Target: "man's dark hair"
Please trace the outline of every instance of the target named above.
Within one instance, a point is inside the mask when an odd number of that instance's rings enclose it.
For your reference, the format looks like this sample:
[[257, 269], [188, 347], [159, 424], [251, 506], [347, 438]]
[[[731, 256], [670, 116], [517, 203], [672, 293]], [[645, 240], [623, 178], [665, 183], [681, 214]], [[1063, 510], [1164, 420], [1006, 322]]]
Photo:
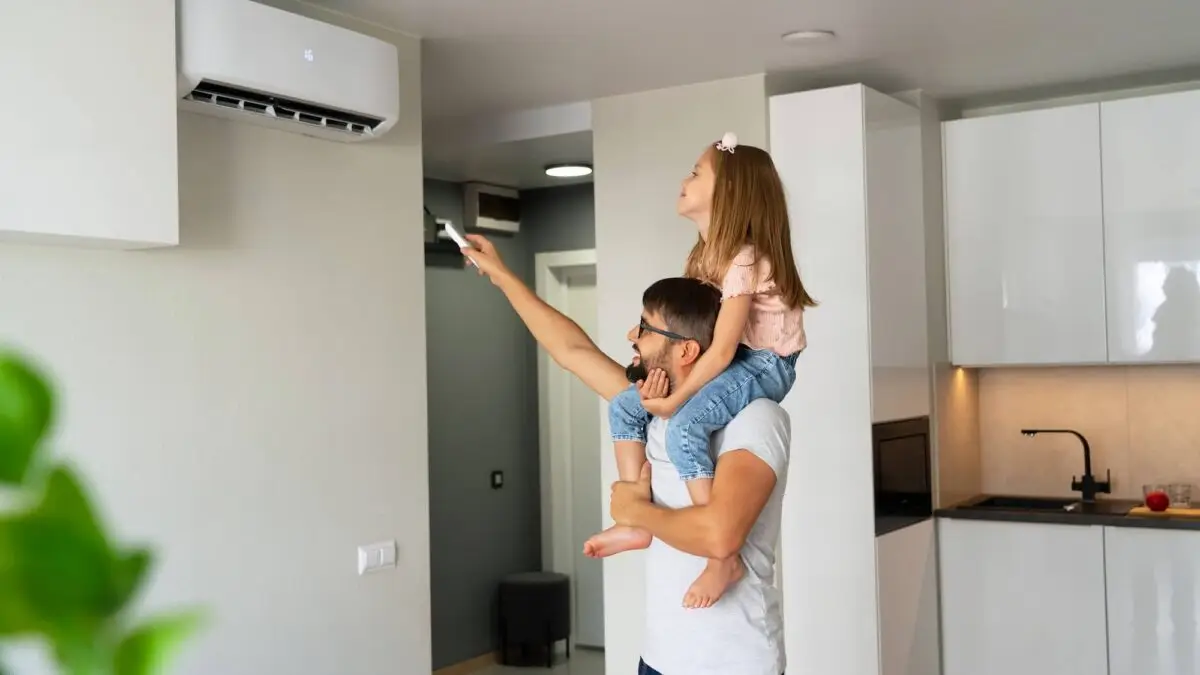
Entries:
[[675, 277], [662, 279], [649, 286], [643, 294], [643, 307], [645, 311], [660, 315], [667, 330], [699, 342], [701, 351], [707, 350], [712, 344], [717, 317], [721, 306], [721, 291], [711, 285], [693, 278]]

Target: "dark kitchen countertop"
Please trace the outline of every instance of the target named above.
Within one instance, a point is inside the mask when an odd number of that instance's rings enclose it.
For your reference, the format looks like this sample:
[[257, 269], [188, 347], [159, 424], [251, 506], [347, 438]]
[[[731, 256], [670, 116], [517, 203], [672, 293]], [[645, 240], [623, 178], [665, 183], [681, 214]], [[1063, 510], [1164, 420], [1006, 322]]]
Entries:
[[932, 515], [927, 514], [922, 516], [910, 515], [877, 515], [875, 518], [875, 536], [879, 537], [931, 519]]
[[1097, 525], [1140, 528], [1190, 530], [1200, 531], [1200, 519], [1133, 516], [1128, 515], [1129, 510], [1142, 504], [1137, 500], [1098, 500], [1097, 505], [1084, 505], [1082, 509], [1074, 512], [1060, 511], [981, 508], [970, 508], [975, 504], [993, 495], [980, 495], [955, 506], [936, 510], [935, 516], [940, 518], [1075, 525]]

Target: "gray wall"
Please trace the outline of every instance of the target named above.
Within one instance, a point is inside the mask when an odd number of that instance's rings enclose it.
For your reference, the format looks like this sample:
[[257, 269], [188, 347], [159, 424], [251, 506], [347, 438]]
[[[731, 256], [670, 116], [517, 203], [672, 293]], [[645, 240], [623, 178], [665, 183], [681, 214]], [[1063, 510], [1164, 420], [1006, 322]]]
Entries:
[[528, 230], [533, 252], [545, 252], [595, 248], [595, 215], [593, 183], [521, 191], [522, 222], [523, 236]]
[[[495, 650], [495, 588], [505, 574], [541, 569], [536, 350], [534, 341], [500, 293], [485, 279], [466, 269], [427, 266], [425, 272], [429, 425], [429, 465], [433, 668], [440, 668]], [[533, 257], [536, 252], [594, 247], [594, 214], [591, 184], [522, 192], [522, 231], [515, 237], [490, 236], [509, 266], [531, 284], [533, 279]], [[425, 180], [425, 204], [437, 217], [463, 224], [462, 185]], [[489, 481], [492, 470], [504, 471], [505, 487], [494, 491]]]

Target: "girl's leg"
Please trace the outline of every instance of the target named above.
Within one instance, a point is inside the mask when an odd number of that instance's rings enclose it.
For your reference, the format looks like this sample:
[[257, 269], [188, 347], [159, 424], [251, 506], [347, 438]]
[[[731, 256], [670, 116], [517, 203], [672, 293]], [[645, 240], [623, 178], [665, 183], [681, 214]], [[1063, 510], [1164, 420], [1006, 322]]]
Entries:
[[[642, 466], [646, 460], [645, 448], [646, 442], [645, 427], [650, 417], [642, 407], [637, 389], [633, 385], [612, 400], [609, 407], [610, 428], [614, 442], [619, 478], [623, 481], [638, 481]], [[589, 538], [585, 543], [583, 553], [589, 557], [600, 558], [626, 551], [647, 548], [652, 540], [650, 534], [644, 530], [622, 526], [613, 526]]]
[[616, 439], [614, 443], [619, 480], [633, 482], [639, 480], [642, 467], [646, 460], [646, 442], [626, 439]]
[[687, 485], [692, 502], [700, 506], [709, 502], [716, 460], [710, 450], [711, 435], [724, 427], [750, 403], [763, 397], [780, 403], [787, 394], [795, 379], [794, 369], [787, 360], [772, 353], [742, 348], [727, 368], [679, 408], [669, 423], [666, 440], [668, 456]]
[[[722, 596], [726, 589], [737, 583], [744, 575], [744, 567], [739, 554], [723, 559], [708, 559], [705, 570], [701, 574], [690, 586], [683, 599], [683, 606], [692, 609], [699, 609], [711, 607]], [[706, 505], [711, 498], [712, 478], [697, 478], [685, 483], [694, 505]]]
[[[710, 436], [716, 431], [723, 428], [752, 401], [761, 398], [776, 398], [772, 380], [776, 379], [774, 356], [742, 349], [727, 369], [678, 410], [668, 427], [667, 440], [668, 455], [686, 482], [693, 504], [704, 505], [710, 502], [715, 463], [710, 448]], [[712, 606], [726, 590], [744, 576], [744, 567], [739, 554], [725, 559], [709, 559], [705, 569], [686, 592], [683, 601], [684, 607], [700, 609]]]
[[721, 559], [708, 559], [704, 570], [691, 585], [685, 594], [683, 601], [683, 606], [690, 609], [701, 609], [710, 607], [720, 599], [726, 590], [733, 586], [745, 576], [745, 568], [739, 553], [727, 558]]
[[693, 504], [698, 506], [707, 505], [710, 500], [713, 479], [708, 477], [698, 477], [686, 482], [686, 486], [690, 497]]

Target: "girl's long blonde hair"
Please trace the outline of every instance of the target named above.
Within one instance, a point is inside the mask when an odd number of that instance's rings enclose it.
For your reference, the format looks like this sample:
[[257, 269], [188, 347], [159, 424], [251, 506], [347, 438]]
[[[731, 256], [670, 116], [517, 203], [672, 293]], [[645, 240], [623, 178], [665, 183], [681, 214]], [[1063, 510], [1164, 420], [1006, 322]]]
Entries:
[[754, 146], [738, 145], [733, 153], [712, 147], [708, 150], [715, 176], [710, 222], [706, 239], [700, 238], [688, 256], [685, 275], [719, 286], [733, 261], [741, 249], [748, 245], [752, 247], [758, 260], [765, 258], [770, 266], [770, 277], [759, 282], [773, 281], [780, 297], [789, 307], [801, 309], [818, 305], [804, 288], [792, 253], [790, 226], [786, 200], [782, 183], [771, 157], [767, 152]]

